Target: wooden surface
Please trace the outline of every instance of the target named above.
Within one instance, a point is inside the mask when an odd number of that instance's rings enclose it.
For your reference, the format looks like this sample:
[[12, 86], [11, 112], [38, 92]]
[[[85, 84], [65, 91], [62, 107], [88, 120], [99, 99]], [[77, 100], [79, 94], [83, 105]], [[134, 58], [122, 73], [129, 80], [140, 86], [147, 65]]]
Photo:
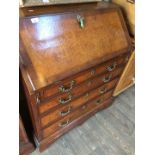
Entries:
[[[88, 118], [100, 110], [109, 106], [110, 106], [111, 102], [112, 101], [109, 101], [105, 103], [103, 102], [108, 99], [103, 97], [101, 103], [102, 103], [100, 106], [96, 105], [96, 100], [100, 99], [103, 95], [111, 91], [112, 91], [108, 97], [110, 99], [113, 93], [113, 91], [118, 80], [123, 70], [124, 66], [122, 63], [121, 66], [113, 67], [110, 65], [112, 68], [104, 73], [102, 73], [91, 78], [91, 83], [88, 85], [89, 80], [87, 80], [80, 85], [76, 87], [72, 90], [70, 90], [71, 95], [73, 91], [78, 90], [78, 88], [82, 88], [83, 95], [94, 89], [95, 93], [97, 96], [92, 99], [89, 100], [82, 103], [82, 105], [77, 101], [75, 101], [79, 99], [78, 98], [63, 105], [59, 104], [59, 97], [60, 97], [62, 93], [58, 94], [57, 102], [53, 97], [49, 99], [45, 102], [37, 103], [35, 97], [36, 96], [32, 96], [28, 95], [28, 101], [30, 97], [30, 100], [28, 103], [30, 107], [31, 105], [32, 111], [33, 110], [31, 114], [33, 119], [34, 128], [36, 128], [36, 135], [38, 135], [37, 139], [40, 141], [39, 147], [42, 152], [45, 149], [53, 142], [65, 133], [69, 131], [71, 129], [85, 121]], [[71, 106], [75, 105], [76, 109], [68, 113], [64, 116], [62, 116], [57, 119], [54, 117], [53, 119], [54, 113], [56, 113], [60, 114], [61, 110], [62, 110], [61, 107], [68, 108], [69, 104]], [[41, 105], [46, 105], [46, 104], [51, 106], [47, 106], [46, 111], [47, 111], [43, 116], [39, 113], [38, 108]], [[107, 89], [107, 91], [102, 94], [101, 95], [100, 92], [97, 87], [101, 86], [102, 85], [104, 86], [103, 87]], [[65, 124], [62, 122], [68, 122], [69, 120], [69, 124], [65, 125], [62, 129], [59, 124]], [[57, 108], [51, 108], [51, 107], [55, 101], [56, 107]], [[87, 105], [86, 104], [90, 106], [86, 106], [86, 110], [83, 110], [83, 105]], [[128, 56], [128, 54], [123, 54], [124, 56], [124, 60], [126, 60], [126, 56]], [[45, 118], [43, 122], [41, 118], [41, 117]], [[122, 56], [119, 56], [120, 59], [122, 59]], [[117, 60], [117, 56], [116, 58], [113, 60]], [[87, 92], [84, 93], [83, 90]], [[111, 81], [115, 81], [114, 83]], [[58, 111], [55, 110], [58, 109]], [[48, 114], [51, 113], [50, 115]], [[31, 113], [31, 109], [30, 110]]]
[[135, 124], [135, 95], [135, 91], [133, 86], [120, 95], [115, 99], [113, 105], [107, 109], [100, 112], [95, 115], [85, 122], [85, 123], [66, 134], [58, 140], [45, 151], [41, 153], [37, 150], [30, 155], [135, 155], [135, 132], [134, 128]]
[[[112, 95], [117, 82], [119, 79], [127, 62], [126, 57], [130, 54], [131, 44], [129, 36], [121, 11], [118, 7], [111, 8], [98, 7], [93, 9], [89, 8], [85, 10], [83, 9], [78, 10], [79, 6], [77, 6], [77, 10], [62, 12], [64, 13], [55, 13], [47, 15], [23, 18], [20, 19], [20, 67], [24, 89], [26, 93], [29, 109], [37, 143], [41, 152], [43, 151], [61, 136], [78, 125], [82, 123], [99, 111], [106, 108], [112, 104]], [[84, 95], [94, 90], [96, 95], [88, 100], [73, 102], [79, 99]], [[77, 19], [77, 15], [82, 17], [84, 20], [84, 26], [82, 29], [80, 26]], [[43, 114], [40, 113], [40, 105], [44, 105], [48, 105]], [[102, 90], [102, 93], [98, 89], [99, 86], [107, 87], [107, 91]], [[69, 108], [69, 105], [74, 107], [72, 112]], [[110, 82], [115, 79], [117, 80], [113, 83]], [[62, 113], [66, 115], [60, 115]], [[56, 114], [54, 118], [54, 113]]]
[[[20, 56], [22, 64], [25, 68], [33, 90], [39, 89], [68, 76], [70, 76], [80, 71], [103, 61], [113, 56], [113, 57], [121, 53], [129, 50], [130, 48], [129, 36], [126, 32], [126, 28], [124, 24], [122, 19], [121, 12], [117, 9], [112, 10], [110, 9], [104, 10], [103, 10], [72, 13], [42, 16], [34, 18], [26, 18], [20, 19]], [[81, 30], [77, 21], [77, 15], [79, 14], [85, 18], [85, 27]], [[32, 90], [28, 90], [31, 92]]]
[[[50, 122], [54, 121], [52, 122], [56, 121], [56, 122], [60, 120], [58, 119], [61, 119], [60, 111], [61, 113], [63, 112], [64, 114], [67, 110], [68, 113], [66, 115], [74, 111], [76, 107], [77, 108], [81, 106], [82, 105], [83, 105], [82, 108], [86, 108], [83, 102], [81, 102], [78, 100], [76, 100], [77, 104], [73, 103], [72, 105], [72, 103], [68, 105], [69, 106], [63, 108], [59, 108], [59, 109], [53, 112], [49, 113], [49, 115], [46, 115], [46, 116], [42, 118], [41, 122], [42, 122], [44, 129], [45, 128], [44, 126], [48, 124], [48, 123], [52, 124], [54, 124]], [[105, 99], [111, 97], [111, 93], [114, 91], [109, 91], [109, 92], [101, 96], [104, 97]], [[91, 100], [95, 97], [97, 97], [98, 94], [96, 93], [97, 95], [95, 96], [91, 96], [90, 100]], [[79, 99], [81, 99], [80, 97]]]
[[118, 83], [116, 87], [113, 95], [116, 96], [118, 95], [125, 90], [134, 84], [135, 74], [135, 52], [133, 52], [130, 58], [129, 59], [129, 60], [124, 70]]
[[[44, 89], [44, 93], [41, 95], [40, 96], [40, 100], [43, 101], [49, 98], [57, 96], [57, 97], [64, 97], [67, 95], [68, 97], [68, 94], [62, 94], [62, 92], [60, 92], [59, 88], [63, 86], [64, 87], [70, 88], [71, 82], [73, 79], [75, 82], [73, 86], [72, 85], [73, 92], [72, 90], [73, 97], [76, 97], [86, 92], [86, 90], [89, 90], [96, 87], [98, 85], [102, 83], [101, 78], [102, 78], [108, 74], [110, 72], [106, 69], [110, 67], [112, 67], [114, 72], [117, 69], [121, 69], [126, 63], [127, 62], [126, 59], [129, 55], [129, 53], [124, 53], [126, 54], [120, 55], [120, 56], [105, 62], [93, 67], [88, 69], [85, 71], [70, 77], [70, 78], [65, 79], [58, 82], [53, 85], [49, 86], [48, 88]], [[80, 87], [77, 86], [80, 86], [82, 83], [86, 83]], [[74, 90], [75, 87], [78, 87], [78, 88]], [[90, 83], [92, 84], [90, 86], [89, 82]], [[52, 105], [53, 105], [54, 108], [54, 102]], [[119, 75], [117, 74], [116, 74], [115, 75]], [[112, 76], [114, 77], [114, 75]], [[100, 75], [100, 79], [99, 77]], [[95, 76], [95, 80], [94, 78]], [[88, 86], [89, 85], [89, 88]], [[61, 93], [61, 96], [60, 95]]]
[[135, 35], [135, 7], [134, 0], [132, 4], [131, 2], [132, 0], [112, 0], [112, 2], [121, 6], [124, 12], [124, 14], [127, 20], [127, 23], [129, 27], [129, 29], [132, 35]]
[[[100, 90], [104, 89], [102, 90], [105, 91], [103, 90], [108, 91], [114, 88], [116, 85], [118, 81], [118, 78], [113, 79], [110, 83], [109, 83], [98, 86], [97, 89], [94, 89], [87, 91], [80, 96], [80, 98], [78, 98], [72, 101], [69, 105], [65, 106], [63, 105], [59, 105], [59, 108], [55, 109], [57, 110], [53, 112], [52, 115], [53, 116], [55, 115], [53, 114], [58, 114], [58, 110], [60, 110], [61, 108], [62, 112], [64, 108], [65, 109], [68, 107], [72, 107], [72, 111], [73, 110], [80, 105], [81, 105], [99, 95], [100, 91]], [[42, 104], [39, 106], [39, 110], [41, 114], [41, 117], [45, 116], [51, 113], [53, 111], [51, 110], [53, 105], [52, 106], [51, 102], [49, 102], [47, 103]], [[52, 103], [55, 101], [51, 100], [53, 101]]]

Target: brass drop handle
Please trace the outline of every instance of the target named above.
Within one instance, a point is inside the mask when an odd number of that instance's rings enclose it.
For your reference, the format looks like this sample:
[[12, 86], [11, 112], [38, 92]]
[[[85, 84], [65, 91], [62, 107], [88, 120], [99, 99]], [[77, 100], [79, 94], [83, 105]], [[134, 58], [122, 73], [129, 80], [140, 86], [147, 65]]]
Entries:
[[113, 63], [113, 64], [107, 67], [107, 70], [110, 72], [114, 70], [115, 69], [117, 64], [115, 63]]
[[96, 102], [96, 105], [98, 105], [102, 103], [102, 99], [98, 99]]
[[70, 94], [69, 97], [67, 99], [61, 98], [59, 100], [60, 105], [61, 104], [65, 104], [72, 100], [72, 96]]
[[73, 80], [70, 82], [70, 86], [68, 87], [63, 85], [59, 87], [59, 90], [62, 92], [68, 92], [72, 89], [76, 82], [77, 81]]
[[78, 21], [81, 28], [84, 28], [84, 17], [83, 17], [79, 15], [77, 15], [77, 21]]
[[105, 87], [103, 88], [102, 88], [99, 90], [100, 94], [104, 94], [107, 90]]
[[62, 111], [58, 113], [62, 116], [65, 116], [71, 112], [71, 107], [69, 107], [67, 111]]
[[112, 76], [111, 74], [107, 77], [105, 77], [102, 79], [104, 83], [106, 83], [110, 81]]
[[59, 127], [64, 127], [68, 125], [69, 123], [69, 119], [64, 122], [61, 122], [59, 125]]

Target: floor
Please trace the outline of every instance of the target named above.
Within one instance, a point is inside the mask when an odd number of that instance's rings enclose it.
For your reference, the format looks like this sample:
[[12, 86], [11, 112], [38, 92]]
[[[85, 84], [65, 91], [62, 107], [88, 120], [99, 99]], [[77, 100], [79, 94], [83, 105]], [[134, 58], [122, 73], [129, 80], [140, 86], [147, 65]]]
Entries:
[[53, 144], [45, 151], [41, 153], [37, 150], [30, 155], [134, 155], [135, 153], [135, 89], [136, 88], [132, 87], [117, 97], [114, 101], [113, 105], [107, 109], [99, 112], [95, 115], [89, 119], [82, 125], [72, 130], [63, 136]]

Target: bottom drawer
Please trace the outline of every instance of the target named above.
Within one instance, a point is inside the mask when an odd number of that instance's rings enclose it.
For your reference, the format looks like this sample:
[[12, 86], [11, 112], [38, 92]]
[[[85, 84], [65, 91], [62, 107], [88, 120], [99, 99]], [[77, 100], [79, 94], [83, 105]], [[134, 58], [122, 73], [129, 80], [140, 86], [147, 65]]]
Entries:
[[87, 103], [76, 110], [76, 111], [69, 115], [65, 117], [59, 121], [54, 124], [51, 125], [43, 130], [43, 138], [45, 138], [66, 127], [70, 125], [72, 122], [80, 117], [82, 117], [82, 115], [84, 115], [90, 112], [91, 111], [95, 111], [93, 110], [99, 106], [103, 106], [105, 100], [109, 99], [110, 98], [111, 98], [113, 91], [113, 90], [110, 91], [104, 94], [99, 96], [100, 97], [97, 97], [91, 101], [92, 102]]

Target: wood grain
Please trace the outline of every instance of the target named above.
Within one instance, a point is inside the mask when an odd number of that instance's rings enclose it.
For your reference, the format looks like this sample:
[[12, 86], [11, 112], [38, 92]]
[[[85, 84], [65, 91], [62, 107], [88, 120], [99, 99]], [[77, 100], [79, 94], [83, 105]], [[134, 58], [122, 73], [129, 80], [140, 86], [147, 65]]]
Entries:
[[56, 95], [61, 94], [63, 93], [58, 89], [62, 86], [69, 88], [71, 87], [71, 81], [73, 81], [74, 79], [75, 82], [71, 90], [69, 91], [72, 91], [75, 87], [80, 85], [88, 80], [93, 80], [91, 79], [97, 76], [101, 76], [99, 75], [107, 73], [112, 71], [108, 71], [108, 67], [115, 66], [113, 70], [115, 70], [120, 67], [126, 64], [126, 58], [128, 58], [129, 54], [130, 53], [126, 53], [124, 54], [119, 56], [106, 62], [102, 63], [98, 65], [88, 69], [75, 75], [65, 79], [57, 82], [52, 85], [50, 85], [44, 89], [42, 94], [40, 96], [40, 100], [42, 101], [47, 99], [45, 98], [50, 98]]
[[[74, 115], [74, 113], [79, 107], [83, 106], [83, 108], [88, 108], [84, 106], [86, 105], [85, 104], [89, 101], [90, 103], [91, 101], [92, 100], [97, 97], [102, 95], [95, 95], [97, 96], [92, 96], [92, 98], [90, 98], [90, 100], [83, 102], [78, 102], [78, 100], [76, 104], [74, 103], [69, 104], [68, 106], [64, 108], [60, 108], [57, 110], [53, 112], [48, 115], [44, 116], [41, 120], [43, 128], [45, 128], [51, 124], [55, 123], [56, 122], [57, 122], [62, 119], [66, 116]], [[59, 111], [66, 111], [70, 108], [73, 108], [71, 109], [72, 111], [66, 115], [62, 117], [59, 113], [61, 112]], [[103, 95], [106, 99], [108, 97], [106, 96], [111, 96], [112, 90], [109, 90], [111, 91], [106, 93]]]
[[[34, 130], [34, 136], [40, 151], [44, 150], [54, 142], [61, 136], [78, 125], [82, 123], [97, 112], [111, 105], [114, 87], [111, 87], [111, 81], [120, 77], [126, 63], [126, 55], [130, 54], [131, 46], [131, 42], [121, 11], [118, 7], [98, 7], [94, 6], [95, 9], [90, 9], [87, 4], [88, 9], [79, 9], [79, 5], [75, 10], [53, 13], [48, 15], [20, 18], [20, 67], [24, 89], [25, 90]], [[105, 96], [95, 96], [86, 102], [79, 99], [84, 95], [90, 91], [99, 91], [96, 89], [104, 84], [108, 84], [111, 89]], [[67, 111], [61, 107], [67, 108], [67, 103], [70, 105], [75, 106], [75, 110], [67, 115], [60, 118], [51, 114], [60, 110]], [[118, 60], [119, 64], [116, 68], [107, 66], [103, 66], [103, 73], [101, 68], [97, 70], [97, 67], [108, 62], [116, 63], [115, 60]], [[90, 77], [87, 74], [81, 77], [82, 73], [87, 72], [90, 68], [91, 72], [95, 67], [97, 72], [98, 73]], [[77, 85], [72, 88], [69, 84], [70, 80], [73, 80], [73, 77], [77, 78], [79, 77]], [[80, 15], [84, 21], [84, 26], [82, 29], [80, 26], [77, 19], [77, 15]], [[62, 85], [64, 89], [69, 92], [58, 92], [58, 88]], [[48, 106], [42, 111], [40, 111], [39, 107], [47, 104]], [[59, 105], [60, 97], [62, 97], [63, 101], [64, 107]], [[74, 98], [67, 98], [68, 93], [73, 93]], [[78, 100], [75, 105], [71, 102]], [[117, 151], [121, 154], [122, 150]]]
[[41, 103], [39, 104], [41, 112], [45, 111], [46, 110], [54, 108], [55, 109], [56, 107], [60, 107], [60, 105], [61, 105], [59, 100], [61, 99], [59, 98], [66, 100], [68, 100], [69, 96], [71, 96], [71, 100], [65, 104], [72, 102], [75, 99], [79, 98], [81, 95], [85, 94], [91, 90], [96, 88], [100, 86], [100, 85], [107, 84], [105, 83], [104, 83], [103, 79], [107, 77], [111, 77], [112, 78], [108, 81], [110, 82], [114, 79], [119, 77], [121, 74], [123, 70], [123, 67], [122, 67], [120, 68], [119, 68], [115, 71], [111, 73], [101, 75], [90, 80], [77, 87], [68, 93], [65, 93], [61, 95], [56, 96], [56, 97], [49, 100], [47, 101], [49, 102], [44, 102], [43, 104]]
[[[20, 36], [21, 40], [20, 43], [24, 48], [20, 48], [20, 55], [26, 68], [29, 75], [32, 83], [35, 90], [44, 87], [65, 77], [70, 76], [78, 72], [91, 66], [101, 62], [113, 55], [113, 56], [118, 54], [122, 51], [126, 51], [130, 49], [130, 44], [127, 36], [122, 25], [122, 19], [118, 10], [99, 10], [101, 11], [80, 12], [55, 15], [37, 16], [37, 23], [32, 23], [31, 18], [26, 18], [20, 19]], [[85, 28], [82, 30], [77, 22], [77, 15], [79, 14], [85, 18]]]
[[[76, 97], [78, 98], [72, 98], [74, 99], [70, 102], [66, 104], [62, 105], [59, 102], [57, 109], [58, 109], [67, 107], [73, 104], [77, 104], [84, 103], [90, 99], [91, 97], [92, 99], [92, 96], [96, 95], [96, 96], [100, 94], [100, 91], [98, 90], [102, 90], [102, 89], [107, 91], [113, 88], [114, 88], [118, 81], [118, 78], [114, 78], [114, 79], [109, 82], [110, 83], [99, 85], [95, 88], [82, 93], [81, 96]], [[39, 109], [41, 116], [44, 116], [52, 112], [52, 111], [56, 111], [54, 110], [56, 109], [52, 110], [54, 100], [52, 100], [43, 104], [39, 105]], [[56, 102], [57, 103], [59, 99], [59, 96], [58, 99]]]

